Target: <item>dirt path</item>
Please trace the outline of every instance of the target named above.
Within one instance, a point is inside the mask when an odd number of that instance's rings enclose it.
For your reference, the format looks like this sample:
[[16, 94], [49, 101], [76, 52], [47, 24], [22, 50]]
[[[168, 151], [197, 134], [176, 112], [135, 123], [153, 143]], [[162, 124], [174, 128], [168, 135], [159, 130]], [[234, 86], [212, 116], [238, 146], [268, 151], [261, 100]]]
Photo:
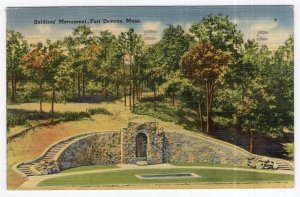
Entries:
[[[62, 173], [49, 175], [28, 177], [28, 180], [21, 185], [16, 189], [21, 190], [28, 190], [51, 189], [86, 189], [123, 189], [139, 189], [155, 189], [178, 188], [176, 187], [189, 189], [190, 188], [207, 188], [203, 186], [215, 188], [235, 188], [235, 185], [242, 186], [238, 188], [257, 188], [271, 188], [272, 186], [283, 187], [293, 187], [293, 183], [291, 182], [273, 183], [275, 182], [265, 183], [232, 183], [206, 183], [186, 185], [178, 184], [174, 184], [152, 185], [130, 185], [110, 186], [88, 187], [38, 187], [37, 185], [41, 182], [47, 179], [67, 176], [74, 175], [90, 174], [97, 173], [106, 172], [127, 170], [142, 169], [175, 169], [182, 168], [205, 169], [213, 169], [228, 170], [232, 170], [233, 168], [219, 167], [194, 166], [176, 166], [169, 164], [159, 164], [155, 165], [139, 166], [132, 164], [118, 164], [120, 168], [104, 169], [66, 173]], [[295, 173], [292, 171], [276, 171], [260, 170], [241, 168], [235, 168], [233, 169], [239, 171], [247, 171], [267, 173], [278, 174], [287, 174], [292, 175]], [[265, 187], [258, 186], [262, 184]]]

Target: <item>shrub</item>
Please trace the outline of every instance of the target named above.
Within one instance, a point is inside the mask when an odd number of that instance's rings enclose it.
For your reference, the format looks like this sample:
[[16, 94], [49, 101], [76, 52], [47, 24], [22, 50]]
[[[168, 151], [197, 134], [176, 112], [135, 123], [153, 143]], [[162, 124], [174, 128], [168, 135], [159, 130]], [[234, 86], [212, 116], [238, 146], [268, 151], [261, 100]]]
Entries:
[[107, 110], [103, 108], [91, 108], [93, 109], [88, 109], [86, 110], [88, 114], [89, 113], [91, 115], [99, 114], [110, 115], [114, 115], [112, 113]]
[[24, 115], [18, 115], [12, 114], [8, 114], [7, 119], [7, 127], [8, 129], [18, 125], [22, 125], [26, 124], [26, 116]]

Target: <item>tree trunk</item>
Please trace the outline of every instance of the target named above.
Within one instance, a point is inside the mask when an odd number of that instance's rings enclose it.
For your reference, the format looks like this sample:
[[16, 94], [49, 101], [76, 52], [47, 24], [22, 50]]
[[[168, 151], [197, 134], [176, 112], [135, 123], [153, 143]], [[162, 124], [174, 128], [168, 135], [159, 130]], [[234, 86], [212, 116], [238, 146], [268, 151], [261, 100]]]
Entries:
[[119, 85], [117, 83], [116, 88], [117, 97], [119, 97]]
[[41, 115], [43, 111], [42, 108], [42, 99], [43, 95], [42, 97], [43, 92], [42, 83], [41, 81], [39, 84], [39, 97], [40, 109], [40, 113]]
[[133, 83], [132, 92], [132, 100], [133, 98], [132, 103], [133, 108], [135, 105], [135, 91], [136, 93], [135, 88], [135, 83]]
[[172, 93], [172, 106], [175, 106], [175, 90], [173, 90]]
[[157, 107], [156, 104], [156, 95], [157, 97], [156, 92], [156, 86], [154, 86], [154, 109], [156, 112]]
[[127, 104], [127, 100], [126, 95], [127, 97], [126, 92], [126, 80], [125, 71], [125, 67], [124, 58], [122, 59], [123, 67], [123, 81], [124, 79], [123, 83], [123, 87], [124, 101], [124, 106], [128, 105]]
[[127, 92], [126, 87], [126, 86], [125, 83], [123, 88], [124, 94], [124, 106], [128, 105], [127, 104], [127, 97], [126, 90]]
[[82, 73], [82, 92], [84, 98], [85, 96], [85, 75], [83, 71]]
[[254, 132], [250, 131], [249, 140], [249, 152], [251, 152], [252, 154], [253, 150], [253, 144], [254, 138], [253, 133]]
[[13, 104], [14, 100], [14, 90], [13, 92], [14, 86], [14, 81], [13, 77], [14, 78], [12, 73], [11, 80], [11, 101]]
[[213, 92], [213, 82], [207, 82], [206, 85], [206, 110], [207, 114], [205, 115], [207, 115], [206, 128], [207, 133], [210, 133], [211, 120], [212, 108]]
[[12, 74], [11, 81], [11, 87], [12, 85], [11, 90], [12, 90], [11, 95], [11, 102], [15, 102], [16, 96], [16, 75], [14, 74]]
[[201, 106], [201, 97], [199, 96], [198, 102], [198, 106], [199, 120], [200, 126], [199, 124], [200, 128], [200, 132], [204, 131], [203, 130], [203, 116]]
[[80, 73], [78, 70], [77, 75], [77, 82], [78, 96], [78, 101], [80, 101], [81, 94], [80, 93], [81, 89], [80, 88]]
[[105, 100], [109, 99], [108, 98], [108, 94], [107, 89], [107, 83], [104, 84], [104, 88]]
[[51, 113], [54, 114], [54, 109], [55, 95], [55, 87], [53, 84], [52, 89], [52, 95], [51, 108]]
[[129, 106], [130, 110], [132, 106], [131, 100], [132, 94], [132, 75], [131, 77], [132, 71], [131, 72], [132, 67], [131, 69], [132, 65], [131, 66], [132, 63], [131, 56], [130, 54], [130, 59], [129, 74], [129, 80], [130, 84], [129, 95]]

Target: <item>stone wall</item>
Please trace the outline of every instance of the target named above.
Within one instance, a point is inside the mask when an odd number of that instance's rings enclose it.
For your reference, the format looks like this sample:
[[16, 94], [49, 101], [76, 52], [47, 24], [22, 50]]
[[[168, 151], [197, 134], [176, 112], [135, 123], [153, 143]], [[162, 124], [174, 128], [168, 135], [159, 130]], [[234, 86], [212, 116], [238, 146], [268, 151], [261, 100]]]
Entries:
[[134, 164], [139, 160], [136, 156], [136, 136], [141, 133], [145, 134], [147, 138], [147, 157], [145, 158], [148, 164], [153, 164], [173, 162], [175, 163], [190, 162], [200, 162], [215, 163], [230, 164], [242, 166], [247, 166], [249, 158], [252, 154], [239, 150], [235, 146], [225, 145], [217, 141], [213, 141], [200, 136], [174, 132], [164, 132], [158, 128], [158, 124], [155, 122], [140, 123], [136, 122], [129, 122], [127, 128], [125, 128], [120, 132], [105, 132], [96, 134], [79, 140], [64, 150], [57, 160], [60, 170], [87, 165], [106, 164], [129, 163]]
[[161, 163], [162, 163], [163, 139], [163, 132], [157, 129], [158, 125], [157, 122], [137, 123], [139, 122], [129, 122], [127, 128], [123, 129], [122, 134], [122, 140], [121, 138], [122, 144], [122, 163], [135, 163], [137, 162], [136, 153], [136, 136], [140, 133], [144, 133], [147, 137], [147, 157], [146, 159], [148, 164]]
[[164, 132], [163, 155], [163, 162], [172, 162], [176, 163], [189, 162], [198, 162], [217, 163], [238, 165], [243, 166], [247, 166], [248, 159], [251, 154], [245, 154], [239, 150], [235, 150], [234, 147], [228, 146], [221, 144], [216, 143], [218, 142], [211, 142], [204, 139], [200, 139], [196, 137], [179, 133], [171, 132]]
[[76, 142], [65, 149], [58, 159], [58, 163], [60, 170], [64, 170], [70, 168], [81, 166], [89, 165], [106, 164], [115, 164], [121, 162], [121, 152], [120, 141], [121, 137], [120, 132], [114, 131], [116, 132], [105, 132], [90, 136], [82, 139]]

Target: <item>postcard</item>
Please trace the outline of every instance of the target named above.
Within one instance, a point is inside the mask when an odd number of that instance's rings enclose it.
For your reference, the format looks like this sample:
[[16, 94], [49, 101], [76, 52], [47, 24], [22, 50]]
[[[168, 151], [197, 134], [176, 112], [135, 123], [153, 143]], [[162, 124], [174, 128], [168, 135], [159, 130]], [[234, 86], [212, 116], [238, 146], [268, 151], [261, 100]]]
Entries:
[[6, 45], [7, 95], [7, 189], [12, 190], [60, 190], [171, 189], [272, 188], [294, 188], [294, 7], [289, 5], [228, 5], [224, 6], [162, 6], [20, 7], [7, 7]]

